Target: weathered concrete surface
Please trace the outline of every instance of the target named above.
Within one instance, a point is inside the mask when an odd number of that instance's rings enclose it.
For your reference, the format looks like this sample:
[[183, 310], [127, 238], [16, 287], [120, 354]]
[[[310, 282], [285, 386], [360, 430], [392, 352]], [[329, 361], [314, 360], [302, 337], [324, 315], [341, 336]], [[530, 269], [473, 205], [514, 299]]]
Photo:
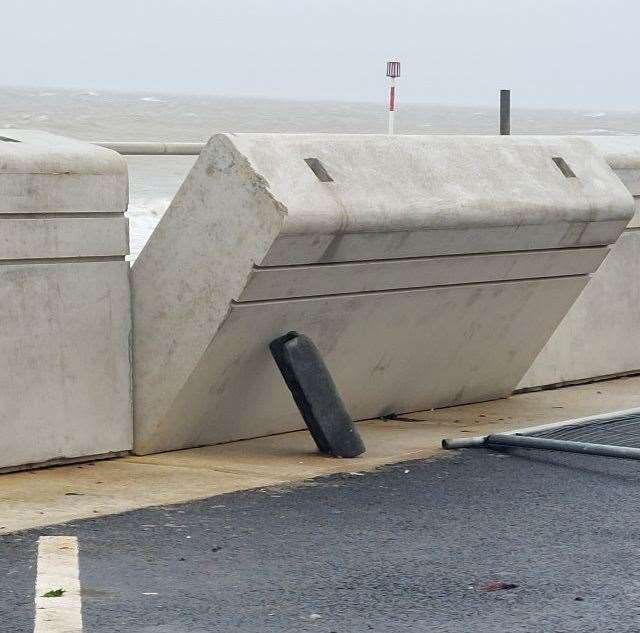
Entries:
[[562, 383], [572, 381], [639, 371], [640, 367], [640, 231], [626, 230], [613, 248], [608, 256], [544, 348], [519, 385], [520, 388]]
[[[633, 198], [589, 143], [580, 139], [315, 135], [242, 135], [218, 135], [210, 141], [133, 267], [135, 451], [141, 454], [239, 439], [300, 428], [301, 421], [268, 353], [268, 342], [292, 329], [304, 332], [319, 346], [353, 417], [361, 418], [508, 396], [602, 260], [603, 247], [615, 241], [633, 213]], [[552, 159], [565, 159], [577, 177], [566, 178]]]
[[68, 139], [34, 131], [0, 130], [0, 136], [14, 141], [0, 140], [0, 220], [3, 230], [0, 239], [0, 355], [3, 360], [0, 370], [0, 467], [13, 467], [52, 460], [130, 450], [132, 433], [130, 352], [130, 294], [128, 280], [126, 211], [128, 188], [127, 168], [122, 158], [113, 152]]
[[8, 140], [0, 140], [0, 214], [80, 213], [84, 214], [121, 213], [126, 209], [128, 198], [128, 180], [126, 176], [126, 162], [114, 152], [72, 139], [35, 130], [0, 129], [0, 136]]
[[[584, 276], [535, 281], [486, 284], [395, 292], [336, 296], [235, 305], [166, 414], [154, 427], [153, 444], [147, 445], [136, 428], [140, 453], [201, 445], [300, 429], [304, 423], [274, 363], [266, 344], [288, 330], [302, 331], [316, 343], [340, 391], [348, 411], [356, 419], [499, 398], [510, 395], [514, 381], [526, 371], [536, 350], [540, 349], [586, 283]], [[545, 313], [537, 314], [542, 305]]]
[[485, 434], [640, 406], [640, 376], [548, 391], [522, 394], [507, 399], [412, 414], [401, 420], [361, 422], [358, 427], [368, 449], [362, 457], [351, 460], [330, 459], [319, 454], [307, 431], [302, 431], [208, 447], [139, 457], [130, 457], [79, 465], [72, 465], [0, 476], [0, 498], [2, 502], [0, 534], [77, 519], [117, 513], [144, 507], [178, 503], [234, 491], [289, 483], [338, 472], [363, 472], [386, 464], [441, 454], [440, 441], [445, 437]]
[[562, 383], [640, 371], [640, 230], [640, 137], [604, 137], [588, 137], [605, 158], [634, 197], [636, 212], [625, 231], [572, 308], [552, 336], [518, 386], [524, 388]]
[[128, 252], [128, 236], [127, 225], [122, 216], [100, 215], [91, 218], [78, 213], [79, 217], [47, 218], [29, 216], [27, 223], [24, 219], [14, 219], [4, 216], [2, 220], [3, 231], [0, 237], [0, 260], [72, 258], [87, 257], [102, 257], [125, 256]]
[[478, 269], [482, 270], [483, 281], [499, 281], [582, 275], [586, 270], [596, 270], [608, 253], [609, 248], [593, 246], [580, 249], [562, 249], [523, 253], [499, 253], [484, 255], [465, 255], [437, 258], [409, 259], [394, 259], [382, 261], [342, 263], [329, 266], [268, 267], [256, 270], [250, 279], [243, 293], [243, 300], [247, 301], [366, 292], [430, 286], [446, 286], [477, 282], [479, 278]]

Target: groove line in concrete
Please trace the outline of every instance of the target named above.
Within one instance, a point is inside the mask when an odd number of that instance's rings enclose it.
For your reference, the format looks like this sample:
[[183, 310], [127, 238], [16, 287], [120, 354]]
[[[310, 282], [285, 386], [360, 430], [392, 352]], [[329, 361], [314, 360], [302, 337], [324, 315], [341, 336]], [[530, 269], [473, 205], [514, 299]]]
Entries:
[[[274, 271], [304, 268], [333, 267], [373, 264], [378, 263], [390, 264], [398, 262], [462, 259], [473, 259], [490, 256], [521, 255], [543, 255], [549, 253], [580, 250], [589, 251], [597, 251], [608, 247], [604, 245], [578, 245], [576, 246], [566, 246], [551, 248], [495, 251], [489, 252], [484, 251], [469, 253], [456, 253], [420, 256], [411, 256], [388, 259], [378, 259], [346, 260], [326, 262], [294, 264], [284, 264], [269, 266], [254, 264], [254, 271]], [[627, 230], [637, 227], [628, 227]]]
[[527, 282], [534, 282], [538, 281], [547, 282], [563, 279], [569, 279], [589, 277], [590, 273], [577, 273], [575, 274], [559, 275], [552, 277], [535, 277], [519, 278], [504, 280], [496, 280], [478, 281], [449, 284], [408, 287], [398, 288], [357, 291], [338, 292], [330, 294], [325, 293], [316, 295], [304, 295], [252, 300], [245, 301], [239, 300], [231, 301], [232, 305], [245, 306], [303, 300], [310, 300], [349, 296], [362, 296], [366, 295], [400, 293], [440, 289], [445, 289], [472, 286], [482, 286], [503, 285]]
[[41, 264], [79, 263], [87, 263], [111, 261], [125, 261], [125, 255], [108, 255], [106, 256], [91, 256], [69, 257], [55, 257], [41, 258], [19, 259], [0, 259], [0, 266], [26, 265]]

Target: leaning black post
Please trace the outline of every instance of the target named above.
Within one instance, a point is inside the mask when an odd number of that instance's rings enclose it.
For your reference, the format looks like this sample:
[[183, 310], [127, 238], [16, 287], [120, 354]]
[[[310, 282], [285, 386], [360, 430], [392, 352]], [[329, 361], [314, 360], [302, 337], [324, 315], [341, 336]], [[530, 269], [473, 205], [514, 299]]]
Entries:
[[333, 380], [317, 348], [309, 338], [296, 332], [289, 333], [272, 341], [269, 346], [273, 357], [319, 450], [337, 457], [355, 457], [365, 452], [365, 447], [344, 405]]
[[500, 92], [500, 135], [510, 135], [511, 131], [510, 118], [510, 90], [506, 89], [502, 89]]

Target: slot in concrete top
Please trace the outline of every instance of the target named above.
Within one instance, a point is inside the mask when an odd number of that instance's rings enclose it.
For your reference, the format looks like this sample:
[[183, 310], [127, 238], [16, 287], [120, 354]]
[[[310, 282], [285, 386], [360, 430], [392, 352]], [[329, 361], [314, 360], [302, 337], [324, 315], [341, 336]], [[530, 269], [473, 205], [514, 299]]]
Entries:
[[[255, 171], [264, 178], [271, 192], [288, 210], [282, 234], [374, 232], [493, 226], [512, 226], [564, 222], [628, 220], [628, 196], [623, 187], [612, 185], [611, 169], [605, 160], [594, 155], [588, 141], [573, 137], [547, 139], [540, 137], [321, 135], [302, 134], [235, 134], [227, 136], [230, 150], [244, 156]], [[562, 159], [576, 175], [568, 180], [553, 159]], [[319, 177], [309, 163], [310, 158], [330, 177], [328, 181]]]

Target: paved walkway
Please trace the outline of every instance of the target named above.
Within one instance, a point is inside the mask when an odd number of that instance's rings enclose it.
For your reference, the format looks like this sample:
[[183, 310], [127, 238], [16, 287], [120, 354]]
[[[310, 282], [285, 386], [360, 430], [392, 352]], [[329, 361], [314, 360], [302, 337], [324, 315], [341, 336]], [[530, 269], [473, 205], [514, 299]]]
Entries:
[[[0, 631], [33, 632], [35, 567], [39, 537], [58, 535], [78, 537], [84, 631], [93, 633], [318, 632], [328, 633], [483, 632], [633, 632], [640, 630], [640, 580], [637, 529], [640, 494], [640, 467], [637, 462], [536, 452], [495, 453], [469, 449], [440, 458], [389, 466], [365, 475], [337, 474], [300, 485], [240, 492], [175, 506], [151, 508], [0, 537]], [[486, 592], [497, 581], [518, 587]], [[74, 551], [65, 545], [64, 558], [73, 561]], [[47, 577], [52, 590], [57, 584], [54, 573]]]
[[112, 514], [145, 507], [183, 502], [241, 490], [287, 484], [337, 472], [366, 471], [387, 464], [442, 454], [439, 443], [443, 437], [483, 434], [640, 406], [640, 376], [547, 391], [517, 395], [509, 399], [412, 414], [395, 421], [376, 420], [359, 424], [368, 452], [357, 460], [337, 460], [318, 455], [307, 431], [222, 445], [142, 457], [129, 457], [99, 462], [0, 475], [0, 534], [77, 519]]

